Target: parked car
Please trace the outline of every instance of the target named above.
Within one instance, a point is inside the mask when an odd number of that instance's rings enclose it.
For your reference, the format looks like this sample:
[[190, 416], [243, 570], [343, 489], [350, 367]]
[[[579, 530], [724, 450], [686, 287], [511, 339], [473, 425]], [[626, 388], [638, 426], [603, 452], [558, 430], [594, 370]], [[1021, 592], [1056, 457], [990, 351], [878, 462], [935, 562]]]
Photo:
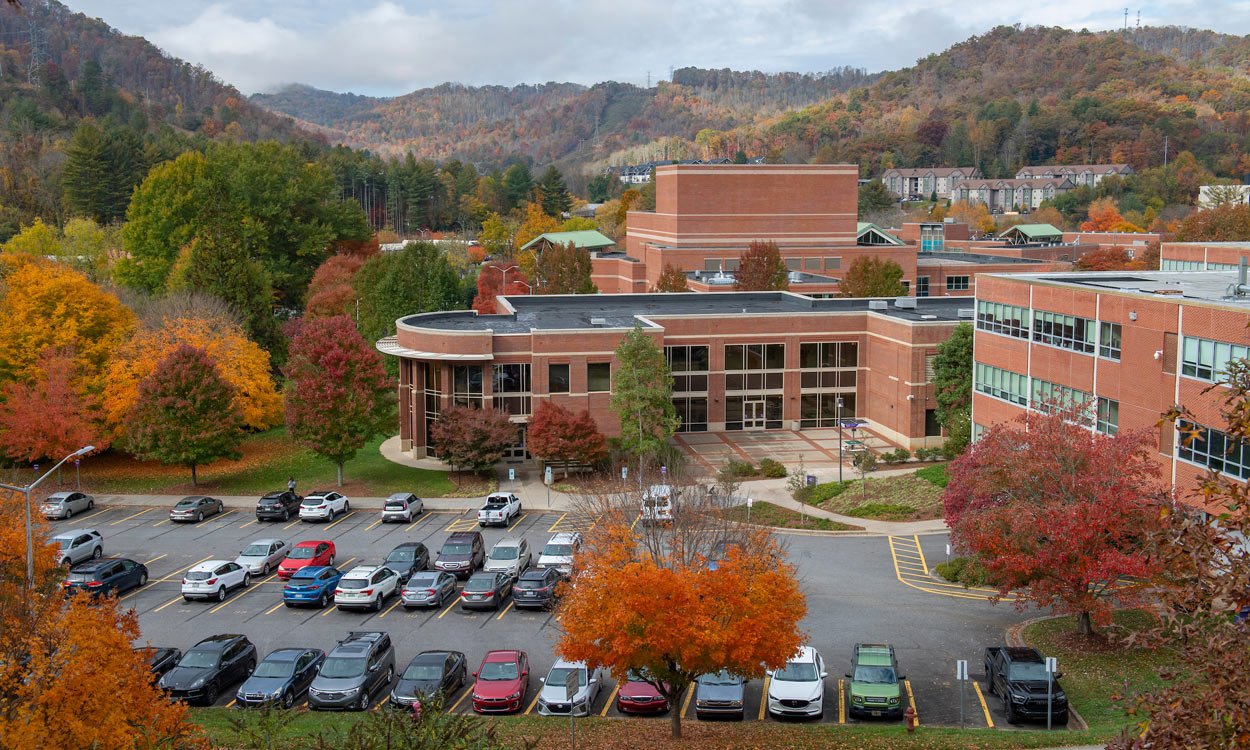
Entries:
[[458, 651], [423, 651], [413, 658], [400, 676], [389, 697], [389, 705], [398, 708], [410, 708], [417, 699], [424, 700], [436, 694], [445, 699], [467, 684], [467, 660], [464, 654]]
[[148, 569], [142, 564], [126, 558], [109, 558], [88, 561], [74, 566], [69, 572], [63, 586], [66, 594], [85, 593], [95, 597], [117, 594], [144, 586], [148, 580]]
[[496, 525], [509, 526], [514, 518], [518, 517], [521, 511], [521, 500], [515, 495], [508, 492], [497, 492], [489, 494], [483, 507], [479, 510], [477, 518], [479, 526]]
[[580, 547], [582, 540], [581, 534], [576, 532], [561, 532], [553, 535], [541, 552], [535, 566], [541, 569], [554, 568], [567, 577], [572, 573], [574, 555]]
[[1049, 687], [1052, 725], [1066, 726], [1069, 716], [1067, 697], [1058, 681], [1063, 672], [1048, 674], [1045, 667], [1045, 659], [1039, 651], [1033, 648], [997, 646], [985, 650], [985, 668], [989, 684], [989, 691], [1002, 697], [1008, 723], [1015, 723], [1022, 719], [1045, 721], [1047, 714], [1047, 692]]
[[337, 492], [331, 491], [318, 491], [305, 496], [301, 503], [299, 511], [299, 518], [304, 521], [323, 520], [331, 523], [337, 515], [346, 513], [350, 511], [349, 499]]
[[481, 533], [477, 531], [462, 531], [451, 533], [444, 543], [434, 563], [434, 568], [452, 573], [459, 578], [466, 578], [481, 566], [484, 560], [484, 543]]
[[401, 585], [407, 582], [414, 573], [425, 570], [429, 565], [429, 552], [425, 544], [418, 542], [404, 542], [395, 547], [387, 556], [383, 565], [395, 571], [398, 576]]
[[512, 579], [508, 574], [499, 572], [479, 572], [470, 577], [462, 587], [460, 604], [463, 609], [486, 609], [497, 610], [512, 590]]
[[184, 600], [189, 601], [198, 598], [214, 598], [218, 601], [224, 601], [228, 592], [236, 588], [249, 586], [250, 575], [246, 569], [234, 562], [226, 560], [210, 560], [195, 565], [187, 571], [182, 580], [181, 589]]
[[294, 572], [283, 588], [283, 603], [288, 607], [300, 605], [314, 604], [319, 608], [324, 609], [334, 596], [342, 574], [338, 569], [331, 566], [307, 566]]
[[159, 647], [146, 646], [142, 647], [135, 647], [134, 650], [142, 653], [148, 661], [151, 674], [157, 679], [175, 666], [182, 655], [182, 650], [171, 647]]
[[296, 544], [278, 567], [277, 573], [280, 580], [289, 580], [296, 571], [305, 567], [328, 566], [333, 565], [336, 549], [334, 542], [326, 540], [310, 540]]
[[627, 673], [625, 682], [620, 688], [617, 695], [617, 710], [622, 713], [662, 713], [669, 710], [668, 702], [653, 683], [645, 671], [637, 670]]
[[308, 690], [308, 704], [311, 709], [344, 709], [367, 710], [373, 695], [389, 686], [394, 676], [395, 655], [389, 634], [378, 631], [353, 631], [330, 652]]
[[235, 560], [237, 564], [246, 569], [250, 574], [264, 576], [269, 574], [270, 570], [276, 569], [290, 552], [290, 546], [286, 541], [279, 539], [264, 538], [255, 540], [246, 547]]
[[382, 522], [410, 522], [423, 512], [423, 500], [411, 493], [394, 493], [385, 500], [381, 516]]
[[221, 500], [206, 496], [188, 496], [179, 501], [170, 511], [168, 519], [172, 522], [198, 522], [209, 516], [224, 512], [224, 506]]
[[441, 606], [456, 594], [456, 577], [445, 571], [423, 571], [414, 574], [404, 586], [401, 592], [401, 599], [403, 607], [407, 609], [424, 606]]
[[381, 609], [385, 600], [399, 592], [398, 575], [389, 568], [381, 566], [362, 566], [355, 567], [340, 578], [335, 591], [334, 602], [339, 609], [360, 608], [371, 608], [376, 611]]
[[231, 634], [222, 634], [203, 639], [183, 655], [175, 667], [162, 676], [158, 684], [170, 697], [191, 703], [214, 704], [222, 690], [244, 679], [252, 672], [257, 662], [257, 652], [253, 644], [243, 635]]
[[745, 718], [744, 696], [746, 679], [723, 670], [718, 672], [703, 674], [696, 681], [694, 699], [697, 719], [705, 719], [717, 716], [725, 716], [741, 720]]
[[[538, 699], [538, 711], [540, 715], [561, 715], [588, 716], [592, 710], [604, 681], [604, 673], [600, 667], [589, 671], [585, 662], [573, 662], [560, 659], [556, 661], [545, 678], [539, 678], [543, 684]], [[576, 674], [579, 688], [570, 701], [567, 696], [566, 682], [570, 673]]]
[[528, 544], [525, 539], [518, 537], [508, 537], [495, 544], [484, 564], [484, 570], [488, 571], [505, 573], [514, 581], [531, 565], [532, 555]]
[[257, 520], [270, 520], [287, 521], [293, 516], [299, 515], [302, 507], [303, 498], [291, 490], [283, 490], [266, 493], [258, 502], [255, 510]]
[[768, 713], [775, 717], [822, 717], [824, 704], [824, 680], [827, 676], [822, 657], [813, 647], [805, 646], [781, 669], [768, 671], [770, 678], [766, 699]]
[[493, 650], [486, 654], [478, 670], [473, 673], [475, 680], [471, 696], [472, 710], [479, 713], [498, 712], [511, 712], [520, 710], [529, 683], [529, 665], [527, 653], [517, 650]]
[[92, 496], [81, 492], [72, 491], [51, 493], [39, 507], [39, 512], [49, 519], [70, 519], [76, 514], [91, 510], [94, 506], [94, 500]]
[[240, 707], [256, 707], [271, 705], [291, 708], [298, 697], [304, 694], [313, 681], [326, 657], [325, 651], [313, 648], [282, 648], [272, 652], [259, 662], [249, 676], [237, 690], [236, 701]]
[[562, 579], [560, 572], [554, 568], [538, 569], [534, 568], [524, 572], [516, 581], [513, 592], [513, 600], [515, 608], [544, 608], [550, 606], [555, 602], [557, 586]]
[[99, 559], [103, 553], [102, 536], [97, 530], [78, 528], [58, 534], [51, 538], [50, 542], [58, 547], [57, 560], [60, 565], [74, 565], [89, 559]]
[[661, 523], [671, 523], [673, 519], [673, 491], [671, 485], [652, 485], [643, 493], [640, 514], [641, 521], [645, 525]]
[[856, 644], [853, 653], [851, 672], [847, 674], [848, 712], [853, 716], [900, 717], [904, 710], [902, 697], [903, 691], [902, 678], [898, 672], [893, 646], [886, 644]]

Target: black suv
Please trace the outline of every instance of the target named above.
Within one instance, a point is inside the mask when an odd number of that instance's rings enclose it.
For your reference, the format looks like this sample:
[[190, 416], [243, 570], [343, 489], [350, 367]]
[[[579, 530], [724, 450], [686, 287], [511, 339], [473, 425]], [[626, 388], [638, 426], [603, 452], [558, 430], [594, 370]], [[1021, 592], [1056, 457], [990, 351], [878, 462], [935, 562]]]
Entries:
[[287, 521], [293, 516], [298, 517], [300, 508], [303, 498], [290, 490], [269, 492], [259, 500], [256, 507], [256, 520], [272, 520]]
[[460, 578], [467, 578], [483, 565], [485, 556], [483, 537], [479, 531], [461, 531], [451, 533], [442, 547], [434, 564], [434, 569], [450, 572]]
[[425, 544], [418, 542], [403, 542], [394, 548], [388, 555], [382, 565], [397, 572], [401, 584], [406, 584], [414, 573], [425, 570], [429, 564], [429, 552]]
[[989, 692], [1003, 697], [1007, 721], [1014, 724], [1021, 719], [1039, 719], [1043, 721], [1047, 718], [1047, 695], [1049, 686], [1052, 723], [1062, 726], [1068, 723], [1068, 707], [1066, 695], [1057, 681], [1063, 673], [1047, 674], [1044, 657], [1035, 648], [998, 646], [985, 649], [985, 668], [989, 683]]
[[542, 608], [547, 607], [554, 603], [556, 596], [556, 587], [562, 579], [561, 573], [555, 568], [538, 569], [532, 568], [522, 573], [515, 584], [513, 592], [513, 604], [517, 609], [528, 608]]
[[342, 710], [346, 709], [367, 710], [373, 695], [389, 687], [394, 677], [395, 657], [393, 645], [388, 633], [377, 631], [353, 631], [330, 652], [308, 690], [308, 705], [314, 709]]
[[211, 706], [215, 703], [222, 690], [247, 678], [257, 664], [257, 650], [245, 636], [234, 634], [214, 635], [202, 640], [184, 654], [175, 666], [162, 676], [158, 685], [173, 698]]
[[66, 593], [85, 593], [95, 597], [122, 593], [131, 589], [144, 586], [148, 580], [148, 571], [144, 565], [129, 559], [110, 558], [93, 560], [76, 565], [71, 569], [63, 586]]

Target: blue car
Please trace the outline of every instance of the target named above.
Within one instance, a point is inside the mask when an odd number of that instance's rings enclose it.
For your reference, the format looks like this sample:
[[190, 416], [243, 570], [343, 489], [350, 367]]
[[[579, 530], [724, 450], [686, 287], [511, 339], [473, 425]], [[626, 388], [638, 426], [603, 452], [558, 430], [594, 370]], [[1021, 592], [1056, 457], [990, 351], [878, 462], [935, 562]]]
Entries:
[[283, 600], [287, 607], [312, 604], [320, 608], [326, 607], [333, 599], [335, 590], [342, 573], [337, 568], [329, 566], [310, 566], [299, 569], [293, 574], [284, 587]]

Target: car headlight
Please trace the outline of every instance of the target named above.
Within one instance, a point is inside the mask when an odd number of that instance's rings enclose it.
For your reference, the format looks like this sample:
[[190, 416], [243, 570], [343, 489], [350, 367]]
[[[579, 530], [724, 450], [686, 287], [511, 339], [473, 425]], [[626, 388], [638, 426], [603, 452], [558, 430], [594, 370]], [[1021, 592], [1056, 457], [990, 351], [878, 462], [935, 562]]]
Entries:
[[478, 694], [474, 693], [471, 696], [471, 700], [476, 701], [481, 701], [483, 697], [476, 695]]
[[1011, 699], [1013, 703], [1023, 703], [1027, 702], [1028, 696], [1020, 694], [1012, 694]]
[[864, 703], [864, 697], [856, 695], [852, 695], [851, 699], [853, 703]]
[[508, 697], [508, 700], [516, 700], [521, 698], [521, 692], [516, 692]]
[[706, 707], [708, 706], [708, 702], [703, 700], [696, 700], [695, 703], [696, 703], [696, 707]]
[[206, 677], [200, 677], [193, 682], [190, 687], [193, 688], [198, 688], [204, 685], [206, 681]]
[[890, 705], [898, 705], [899, 703], [899, 698], [897, 697], [893, 697], [888, 700]]

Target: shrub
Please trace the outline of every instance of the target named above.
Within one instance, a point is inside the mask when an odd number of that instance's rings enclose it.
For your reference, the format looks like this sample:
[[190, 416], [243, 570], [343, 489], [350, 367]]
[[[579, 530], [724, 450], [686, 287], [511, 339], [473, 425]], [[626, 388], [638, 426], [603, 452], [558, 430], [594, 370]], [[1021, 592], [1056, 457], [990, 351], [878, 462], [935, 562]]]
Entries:
[[807, 502], [814, 505], [819, 505], [840, 494], [850, 487], [851, 481], [844, 481], [842, 482], [832, 482], [819, 484], [813, 487], [806, 488], [809, 492]]
[[784, 466], [778, 461], [771, 459], [764, 459], [760, 461], [759, 468], [763, 476], [771, 478], [779, 478], [786, 477], [788, 472]]
[[985, 569], [975, 557], [954, 557], [948, 562], [939, 563], [936, 568], [938, 575], [951, 582], [960, 583], [966, 586], [984, 586], [987, 582], [987, 575]]
[[730, 459], [726, 465], [721, 470], [722, 473], [731, 478], [745, 478], [758, 476], [760, 470], [749, 462], [744, 462]]
[[949, 480], [947, 469], [947, 465], [942, 464], [921, 468], [915, 472], [916, 476], [924, 479], [939, 487], [946, 488]]
[[864, 471], [871, 471], [876, 467], [878, 460], [878, 455], [869, 450], [863, 450], [857, 454], [853, 464]]
[[881, 455], [881, 459], [888, 464], [902, 463], [908, 461], [911, 456], [911, 452], [904, 448], [899, 448], [895, 450]]

